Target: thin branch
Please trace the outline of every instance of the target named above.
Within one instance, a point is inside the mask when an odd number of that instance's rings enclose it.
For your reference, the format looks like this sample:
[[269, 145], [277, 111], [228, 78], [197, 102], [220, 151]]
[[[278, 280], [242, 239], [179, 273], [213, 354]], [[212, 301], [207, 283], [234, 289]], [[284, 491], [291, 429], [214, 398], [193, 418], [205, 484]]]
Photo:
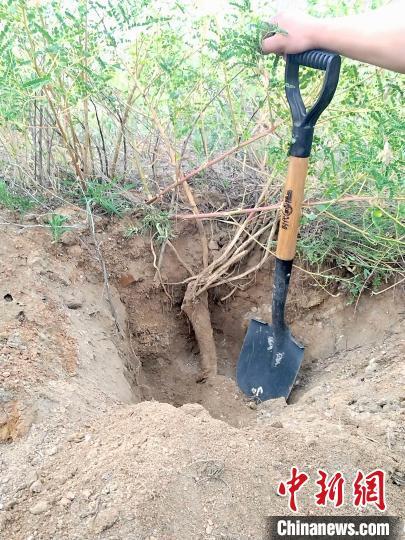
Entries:
[[163, 190], [157, 195], [146, 202], [148, 205], [152, 204], [163, 197], [167, 193], [196, 176], [201, 172], [209, 168], [222, 161], [231, 155], [237, 152], [241, 149], [273, 133], [279, 126], [279, 124], [266, 130], [243, 142], [211, 160], [206, 162], [186, 175], [182, 176], [175, 182]]
[[374, 296], [382, 294], [395, 287], [399, 285], [405, 281], [405, 277], [404, 276], [401, 280], [382, 290], [377, 292], [372, 291], [371, 295]]
[[[170, 216], [170, 219], [180, 220], [209, 219], [213, 219], [221, 217], [229, 217], [237, 215], [252, 214], [260, 212], [267, 212], [276, 210], [280, 207], [280, 203], [259, 207], [216, 212], [199, 214], [177, 214]], [[314, 201], [308, 200], [303, 203], [303, 207], [309, 207], [325, 205], [331, 205], [339, 203], [352, 202], [371, 202], [376, 201], [376, 197], [356, 196], [349, 196], [330, 200], [324, 200]]]

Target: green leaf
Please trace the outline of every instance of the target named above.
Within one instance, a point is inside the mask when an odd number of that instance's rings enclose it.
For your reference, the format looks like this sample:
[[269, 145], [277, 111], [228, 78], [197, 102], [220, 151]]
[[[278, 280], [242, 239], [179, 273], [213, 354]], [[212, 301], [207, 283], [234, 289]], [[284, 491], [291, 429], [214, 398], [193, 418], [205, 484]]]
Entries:
[[33, 23], [33, 27], [40, 33], [41, 33], [50, 44], [51, 42], [52, 44], [53, 40], [51, 36], [46, 30], [46, 29], [36, 23]]
[[39, 77], [29, 80], [23, 83], [23, 88], [34, 90], [40, 89], [51, 81], [50, 75], [46, 75], [48, 76]]

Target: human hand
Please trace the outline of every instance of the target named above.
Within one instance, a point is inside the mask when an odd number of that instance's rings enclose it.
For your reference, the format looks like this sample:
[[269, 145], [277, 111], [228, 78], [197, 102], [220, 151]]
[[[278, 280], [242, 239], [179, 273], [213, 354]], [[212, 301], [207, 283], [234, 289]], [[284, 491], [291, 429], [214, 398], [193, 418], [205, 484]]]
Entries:
[[301, 11], [285, 11], [281, 12], [270, 20], [270, 24], [276, 25], [282, 30], [287, 31], [287, 35], [281, 34], [277, 34], [272, 37], [265, 38], [262, 43], [262, 52], [265, 54], [277, 53], [275, 54], [291, 54], [303, 52], [312, 49], [316, 47], [316, 38], [319, 22], [319, 20], [312, 17]]

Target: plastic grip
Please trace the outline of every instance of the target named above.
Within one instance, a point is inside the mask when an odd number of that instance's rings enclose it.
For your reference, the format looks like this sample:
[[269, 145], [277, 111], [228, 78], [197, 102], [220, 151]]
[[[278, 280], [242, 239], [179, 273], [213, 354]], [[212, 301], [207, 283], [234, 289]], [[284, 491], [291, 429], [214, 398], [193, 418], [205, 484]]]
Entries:
[[[301, 158], [308, 157], [311, 151], [314, 129], [316, 123], [322, 113], [329, 104], [332, 99], [338, 84], [341, 64], [341, 59], [339, 55], [334, 53], [318, 50], [311, 50], [303, 53], [287, 55], [285, 78], [287, 99], [290, 106], [293, 120], [293, 132], [292, 143], [290, 149], [290, 155]], [[322, 88], [314, 105], [310, 109], [305, 105], [301, 94], [300, 87], [299, 72], [300, 66], [305, 66], [326, 72], [325, 73]]]
[[306, 52], [297, 54], [293, 54], [289, 55], [292, 61], [297, 64], [315, 69], [322, 70], [326, 70], [331, 61], [340, 56], [335, 53], [328, 52], [320, 50], [311, 50]]

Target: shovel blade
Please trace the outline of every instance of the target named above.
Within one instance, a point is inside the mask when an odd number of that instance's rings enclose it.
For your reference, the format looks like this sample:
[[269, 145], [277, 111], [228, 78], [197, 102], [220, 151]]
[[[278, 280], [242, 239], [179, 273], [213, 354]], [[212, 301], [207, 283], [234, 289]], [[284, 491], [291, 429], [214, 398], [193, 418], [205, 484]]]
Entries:
[[237, 382], [240, 388], [247, 396], [262, 401], [283, 397], [288, 398], [300, 368], [304, 354], [304, 347], [294, 340], [288, 330], [281, 336], [274, 336], [272, 325], [253, 319], [250, 323], [240, 355], [237, 367]]

